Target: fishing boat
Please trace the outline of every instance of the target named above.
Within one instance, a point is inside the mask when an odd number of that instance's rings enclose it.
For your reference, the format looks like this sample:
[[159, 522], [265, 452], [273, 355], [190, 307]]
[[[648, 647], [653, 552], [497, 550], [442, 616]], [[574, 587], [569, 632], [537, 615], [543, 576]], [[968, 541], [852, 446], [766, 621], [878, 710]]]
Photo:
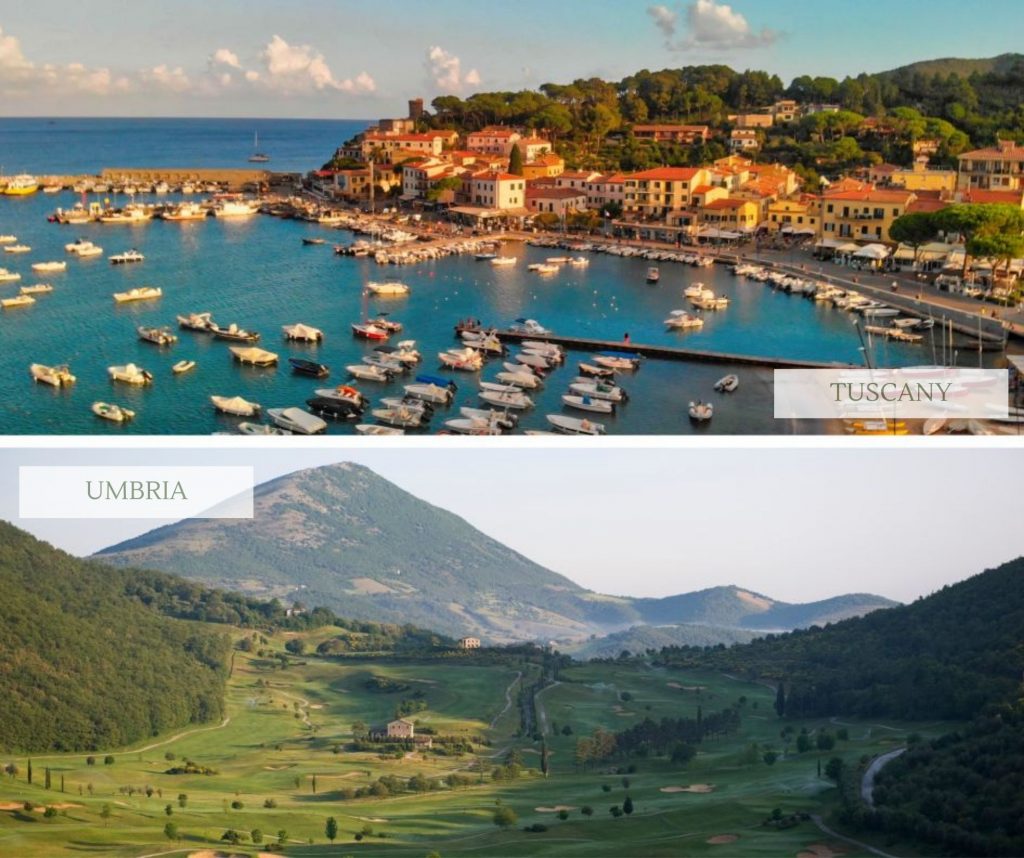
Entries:
[[34, 176], [27, 174], [20, 174], [9, 179], [3, 191], [4, 195], [19, 196], [29, 195], [35, 193], [39, 188], [38, 180]]
[[360, 324], [354, 323], [350, 325], [354, 336], [365, 339], [374, 340], [387, 340], [391, 333], [378, 325], [367, 323]]
[[625, 402], [628, 398], [628, 394], [620, 387], [600, 381], [596, 381], [583, 378], [578, 378], [569, 385], [571, 393], [596, 399], [607, 400], [614, 403]]
[[375, 424], [359, 424], [354, 428], [358, 434], [372, 436], [374, 435], [383, 436], [405, 435], [404, 430], [399, 428]]
[[215, 409], [219, 412], [233, 416], [250, 417], [257, 415], [260, 411], [261, 407], [258, 403], [248, 401], [239, 396], [229, 397], [214, 395], [209, 397]]
[[171, 345], [178, 342], [178, 337], [167, 327], [138, 326], [137, 331], [140, 340], [162, 346]]
[[141, 263], [145, 258], [142, 253], [134, 249], [131, 249], [122, 253], [114, 255], [109, 258], [110, 263], [114, 265], [123, 264]]
[[560, 433], [564, 434], [585, 435], [596, 435], [605, 434], [605, 425], [594, 422], [586, 418], [577, 418], [556, 414], [546, 416], [547, 421]]
[[703, 327], [704, 323], [704, 319], [694, 315], [684, 310], [673, 310], [663, 323], [669, 328], [682, 329], [699, 329]]
[[458, 389], [456, 383], [440, 377], [427, 375], [416, 376], [415, 383], [405, 385], [404, 390], [406, 394], [431, 403], [449, 405]]
[[498, 426], [503, 429], [512, 430], [518, 423], [518, 415], [505, 411], [501, 411], [494, 409], [484, 409], [469, 407], [460, 407], [459, 412], [461, 416], [472, 419], [485, 420]]
[[517, 262], [517, 258], [510, 256], [496, 256], [490, 259], [490, 264], [495, 267], [505, 267], [514, 266]]
[[172, 373], [177, 374], [183, 374], [190, 371], [196, 367], [196, 362], [193, 360], [184, 359], [175, 363], [172, 367]]
[[739, 382], [738, 376], [734, 374], [730, 374], [723, 377], [716, 382], [714, 386], [714, 390], [721, 392], [733, 392], [738, 388]]
[[35, 303], [35, 299], [30, 295], [20, 295], [9, 298], [0, 300], [0, 307], [7, 309], [14, 309], [29, 306]]
[[325, 419], [340, 420], [358, 419], [364, 409], [348, 401], [331, 397], [323, 397], [317, 396], [306, 400], [307, 409], [313, 414]]
[[240, 435], [259, 436], [284, 435], [291, 434], [285, 430], [273, 425], [243, 421], [237, 425], [236, 430]]
[[69, 386], [76, 382], [76, 378], [71, 372], [69, 366], [65, 365], [49, 366], [34, 363], [30, 365], [30, 375], [37, 382], [59, 388]]
[[594, 362], [600, 366], [619, 371], [634, 371], [639, 368], [640, 360], [639, 355], [613, 352], [602, 352], [594, 357]]
[[503, 427], [485, 418], [470, 418], [462, 417], [449, 419], [444, 422], [444, 426], [449, 430], [458, 434], [477, 436], [494, 436], [503, 434]]
[[259, 206], [257, 202], [241, 199], [222, 199], [213, 206], [212, 212], [215, 217], [222, 218], [236, 218], [252, 216], [258, 211]]
[[248, 161], [251, 163], [265, 163], [270, 161], [270, 156], [267, 154], [259, 151], [258, 136], [258, 132], [254, 132], [254, 136], [253, 153], [249, 156]]
[[710, 421], [713, 415], [713, 406], [709, 403], [704, 403], [700, 401], [695, 402], [691, 401], [688, 407], [688, 413], [691, 420], [698, 423], [706, 422]]
[[478, 395], [484, 402], [502, 409], [521, 410], [533, 407], [533, 402], [527, 395], [515, 388], [510, 388], [506, 390], [496, 390], [483, 388], [479, 391]]
[[307, 342], [321, 342], [323, 339], [323, 332], [316, 328], [301, 323], [297, 323], [293, 325], [286, 325], [282, 326], [282, 330], [286, 339], [289, 340]]
[[12, 244], [4, 247], [4, 252], [10, 254], [22, 254], [30, 252], [32, 250], [31, 246], [20, 244]]
[[254, 346], [246, 347], [233, 346], [229, 348], [236, 361], [242, 364], [249, 364], [253, 366], [265, 367], [277, 364], [278, 360], [278, 355]]
[[65, 251], [72, 254], [81, 255], [97, 247], [94, 243], [84, 238], [80, 238], [73, 242], [69, 243], [65, 245]]
[[381, 367], [362, 364], [346, 365], [346, 371], [352, 376], [361, 380], [373, 381], [384, 383], [391, 382], [394, 377], [394, 373]]
[[371, 415], [383, 424], [400, 428], [421, 428], [430, 418], [425, 410], [405, 407], [372, 409]]
[[479, 371], [483, 365], [483, 358], [481, 354], [472, 348], [454, 349], [439, 353], [438, 357], [441, 362], [442, 366], [455, 370], [471, 372]]
[[329, 367], [320, 363], [302, 358], [290, 357], [288, 361], [294, 372], [300, 374], [311, 376], [317, 378], [324, 378], [330, 375]]
[[388, 280], [381, 282], [370, 281], [366, 284], [365, 290], [373, 295], [385, 297], [403, 296], [409, 294], [410, 290], [409, 286], [398, 281], [392, 280]]
[[202, 205], [192, 202], [183, 202], [179, 204], [163, 210], [160, 215], [161, 219], [168, 221], [175, 222], [199, 220], [205, 220], [209, 215], [209, 209]]
[[224, 327], [210, 321], [207, 329], [213, 334], [215, 338], [236, 342], [243, 342], [254, 343], [260, 341], [260, 334], [254, 331], [250, 331], [240, 327], [236, 323], [232, 323]]
[[296, 407], [270, 409], [266, 412], [275, 425], [294, 434], [309, 435], [326, 433], [327, 425], [325, 421]]
[[144, 223], [152, 219], [154, 215], [153, 211], [141, 205], [130, 204], [120, 209], [108, 209], [99, 215], [98, 220], [105, 224], [127, 224], [132, 225]]
[[213, 325], [211, 313], [191, 313], [185, 316], [177, 315], [177, 322], [182, 329], [208, 333]]
[[589, 394], [579, 395], [570, 393], [562, 395], [561, 400], [565, 406], [578, 410], [607, 414], [612, 414], [615, 409], [615, 403], [609, 400], [591, 397]]
[[132, 363], [124, 365], [117, 365], [108, 367], [108, 374], [112, 381], [133, 385], [146, 385], [152, 383], [153, 379], [152, 373]]
[[52, 285], [40, 283], [20, 287], [19, 293], [23, 295], [48, 294], [53, 291]]
[[309, 246], [322, 245], [326, 243], [326, 240], [323, 238], [302, 238], [302, 245]]
[[58, 272], [62, 272], [66, 270], [67, 265], [66, 261], [45, 261], [31, 264], [31, 270], [43, 273]]
[[613, 378], [616, 371], [612, 368], [598, 366], [591, 364], [582, 362], [578, 364], [578, 370], [582, 375], [594, 378], [601, 378], [608, 379]]
[[652, 266], [647, 269], [646, 276], [646, 282], [650, 284], [657, 283], [660, 279], [660, 269], [656, 266]]
[[113, 404], [99, 401], [93, 403], [91, 407], [92, 412], [98, 417], [107, 420], [118, 423], [128, 422], [135, 417], [135, 411]]
[[364, 395], [354, 387], [347, 385], [340, 385], [334, 388], [315, 389], [315, 396], [322, 398], [327, 398], [349, 403], [353, 406], [362, 410], [366, 403], [366, 399]]
[[713, 291], [709, 289], [701, 282], [695, 282], [684, 289], [683, 295], [687, 298], [692, 298], [713, 297], [714, 295]]
[[125, 303], [146, 300], [157, 299], [162, 297], [162, 289], [159, 287], [142, 286], [133, 288], [125, 292], [114, 293], [113, 297], [116, 303]]

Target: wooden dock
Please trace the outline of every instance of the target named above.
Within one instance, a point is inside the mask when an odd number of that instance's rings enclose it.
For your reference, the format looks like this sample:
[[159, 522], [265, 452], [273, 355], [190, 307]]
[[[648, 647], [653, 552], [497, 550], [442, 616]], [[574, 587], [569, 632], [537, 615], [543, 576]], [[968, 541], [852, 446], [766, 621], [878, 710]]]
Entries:
[[552, 334], [540, 335], [497, 330], [496, 335], [503, 342], [517, 343], [524, 340], [539, 341], [560, 345], [567, 349], [595, 352], [606, 351], [626, 352], [638, 354], [648, 358], [677, 361], [730, 364], [764, 368], [799, 369], [847, 368], [855, 365], [841, 362], [820, 362], [782, 358], [765, 357], [628, 342], [564, 336]]

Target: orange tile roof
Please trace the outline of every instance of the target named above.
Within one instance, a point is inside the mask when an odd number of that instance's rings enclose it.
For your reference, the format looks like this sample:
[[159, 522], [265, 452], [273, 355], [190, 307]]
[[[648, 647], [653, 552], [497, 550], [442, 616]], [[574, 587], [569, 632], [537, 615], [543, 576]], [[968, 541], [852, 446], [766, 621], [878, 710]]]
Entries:
[[1024, 146], [1013, 145], [1004, 147], [987, 147], [959, 154], [959, 159], [976, 159], [980, 160], [989, 159], [993, 160], [997, 159], [1015, 161], [1024, 161]]
[[962, 202], [977, 203], [1000, 203], [1021, 206], [1024, 195], [1023, 191], [1003, 190], [969, 189], [962, 193]]
[[934, 212], [946, 207], [949, 203], [947, 201], [937, 198], [924, 198], [912, 201], [906, 208], [907, 213], [926, 212]]
[[664, 167], [651, 169], [631, 174], [625, 178], [631, 179], [648, 180], [681, 181], [693, 179], [699, 172], [703, 168]]
[[704, 206], [705, 209], [725, 209], [738, 208], [748, 204], [753, 204], [753, 201], [744, 199], [725, 198], [706, 203]]
[[843, 201], [887, 203], [900, 203], [907, 204], [916, 196], [910, 191], [888, 190], [868, 189], [866, 190], [844, 190], [833, 193], [825, 193], [825, 201], [838, 200]]

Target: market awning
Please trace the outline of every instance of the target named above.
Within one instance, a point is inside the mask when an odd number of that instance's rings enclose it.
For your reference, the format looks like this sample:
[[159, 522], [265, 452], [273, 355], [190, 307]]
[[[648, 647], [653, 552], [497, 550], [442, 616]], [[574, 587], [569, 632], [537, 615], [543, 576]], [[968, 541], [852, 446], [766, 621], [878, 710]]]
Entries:
[[[815, 247], [818, 248], [829, 249], [833, 249], [837, 250], [845, 246], [844, 243], [835, 239], [826, 238], [816, 243]], [[855, 244], [853, 248], [857, 248]]]
[[851, 254], [856, 258], [863, 258], [875, 260], [880, 260], [888, 258], [890, 252], [888, 248], [883, 245], [877, 244], [869, 244]]
[[740, 238], [742, 234], [734, 232], [711, 227], [702, 227], [698, 232], [699, 237], [724, 239], [733, 240]]

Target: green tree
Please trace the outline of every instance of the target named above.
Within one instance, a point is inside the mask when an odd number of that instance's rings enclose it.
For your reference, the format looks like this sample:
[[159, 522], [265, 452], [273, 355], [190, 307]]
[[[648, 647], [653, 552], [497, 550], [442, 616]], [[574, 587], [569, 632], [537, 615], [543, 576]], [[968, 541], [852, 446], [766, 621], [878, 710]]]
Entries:
[[627, 795], [623, 803], [622, 808], [624, 814], [629, 815], [633, 814], [634, 806], [633, 801], [630, 796]]
[[833, 757], [827, 762], [824, 770], [827, 777], [838, 784], [844, 773], [845, 769], [844, 761], [838, 757]]
[[255, 844], [262, 844], [264, 836], [261, 829], [256, 828], [251, 830], [250, 835], [251, 840]]
[[336, 819], [332, 816], [327, 819], [325, 825], [325, 835], [329, 841], [334, 842], [338, 835], [338, 825]]
[[168, 840], [175, 841], [179, 839], [179, 830], [177, 824], [172, 821], [168, 821], [164, 826], [163, 833]]
[[180, 793], [177, 797], [177, 802], [180, 808], [184, 809], [187, 805], [188, 799], [188, 795], [184, 793]]
[[777, 688], [774, 708], [780, 718], [785, 715], [785, 709], [786, 697], [784, 688], [784, 684], [780, 682]]
[[517, 142], [511, 149], [509, 161], [509, 173], [520, 176], [523, 175], [523, 154]]
[[931, 213], [925, 212], [911, 212], [895, 219], [890, 227], [889, 233], [892, 240], [914, 248], [915, 264], [918, 259], [920, 246], [930, 241], [936, 236], [937, 230], [936, 222]]
[[518, 820], [518, 816], [513, 809], [507, 806], [500, 806], [495, 809], [492, 820], [495, 825], [502, 829], [506, 829], [515, 825]]
[[592, 817], [594, 810], [590, 805], [586, 805], [581, 808], [581, 814], [587, 817]]
[[104, 825], [107, 825], [112, 814], [112, 806], [108, 803], [104, 803], [101, 808], [100, 812], [100, 816], [104, 821]]
[[286, 642], [285, 647], [286, 651], [295, 655], [302, 655], [305, 650], [305, 642], [299, 638], [291, 638]]

